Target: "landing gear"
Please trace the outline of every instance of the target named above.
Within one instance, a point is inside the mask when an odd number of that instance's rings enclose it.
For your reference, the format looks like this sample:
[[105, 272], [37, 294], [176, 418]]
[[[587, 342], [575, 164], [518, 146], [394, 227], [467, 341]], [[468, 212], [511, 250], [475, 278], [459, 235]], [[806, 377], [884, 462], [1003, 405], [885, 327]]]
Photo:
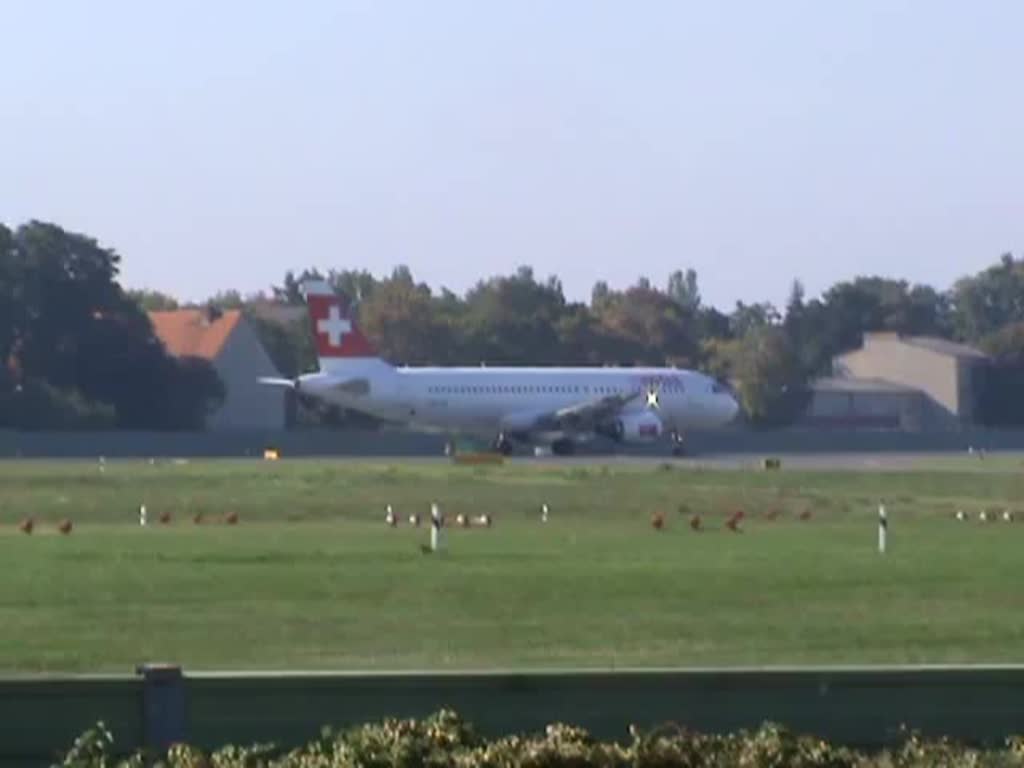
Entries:
[[456, 451], [456, 447], [454, 441], [449, 440], [445, 442], [444, 449], [444, 455], [448, 457], [454, 456]]
[[675, 457], [680, 457], [686, 455], [686, 450], [682, 434], [676, 431], [671, 432], [672, 454]]
[[573, 441], [567, 438], [563, 438], [554, 441], [551, 446], [552, 453], [556, 455], [563, 456], [571, 455], [574, 453], [575, 445]]
[[505, 456], [510, 456], [514, 450], [513, 444], [503, 435], [499, 435], [495, 441], [493, 446], [495, 450]]

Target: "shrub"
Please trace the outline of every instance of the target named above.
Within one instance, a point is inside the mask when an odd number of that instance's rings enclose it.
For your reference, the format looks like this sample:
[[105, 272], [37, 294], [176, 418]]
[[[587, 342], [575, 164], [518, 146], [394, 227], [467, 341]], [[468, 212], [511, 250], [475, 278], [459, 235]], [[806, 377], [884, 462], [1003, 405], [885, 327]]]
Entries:
[[392, 719], [338, 731], [325, 728], [317, 739], [290, 751], [266, 743], [247, 747], [227, 746], [209, 754], [191, 745], [176, 744], [161, 756], [138, 753], [116, 759], [114, 738], [102, 724], [80, 736], [59, 764], [63, 768], [133, 768], [156, 763], [171, 768], [439, 768], [446, 766], [457, 768], [715, 768], [739, 766], [743, 768], [921, 768], [937, 766], [1024, 766], [1024, 739], [1010, 738], [1005, 748], [985, 751], [966, 748], [945, 739], [927, 741], [912, 733], [900, 747], [871, 756], [766, 722], [759, 730], [719, 735], [698, 733], [671, 725], [645, 732], [630, 727], [630, 739], [621, 743], [599, 741], [579, 727], [552, 723], [541, 734], [508, 736], [493, 740], [485, 739], [452, 711], [443, 710], [423, 720]]

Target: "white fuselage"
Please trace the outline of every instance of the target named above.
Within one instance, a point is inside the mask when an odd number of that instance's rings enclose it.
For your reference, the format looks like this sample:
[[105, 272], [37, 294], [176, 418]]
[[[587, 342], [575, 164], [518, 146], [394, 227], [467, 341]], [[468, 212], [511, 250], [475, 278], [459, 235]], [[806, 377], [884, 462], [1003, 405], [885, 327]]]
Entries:
[[697, 372], [670, 368], [559, 368], [555, 367], [491, 368], [393, 368], [375, 359], [338, 361], [320, 372], [299, 377], [299, 390], [344, 407], [429, 430], [466, 432], [486, 435], [519, 433], [538, 414], [553, 412], [613, 395], [634, 396], [622, 409], [623, 416], [655, 413], [667, 432], [718, 427], [730, 422], [736, 413], [736, 404], [731, 395], [711, 378]]

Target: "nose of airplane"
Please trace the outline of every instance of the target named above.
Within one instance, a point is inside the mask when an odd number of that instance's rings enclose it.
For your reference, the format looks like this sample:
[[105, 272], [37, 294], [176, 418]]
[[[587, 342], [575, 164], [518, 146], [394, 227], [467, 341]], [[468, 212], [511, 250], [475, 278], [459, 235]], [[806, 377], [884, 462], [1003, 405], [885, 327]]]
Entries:
[[729, 399], [727, 410], [728, 415], [725, 420], [727, 422], [731, 422], [739, 412], [739, 404], [732, 395], [728, 395]]
[[732, 422], [735, 418], [739, 411], [739, 405], [736, 399], [731, 395], [726, 394], [722, 396], [723, 400], [724, 422], [727, 424]]

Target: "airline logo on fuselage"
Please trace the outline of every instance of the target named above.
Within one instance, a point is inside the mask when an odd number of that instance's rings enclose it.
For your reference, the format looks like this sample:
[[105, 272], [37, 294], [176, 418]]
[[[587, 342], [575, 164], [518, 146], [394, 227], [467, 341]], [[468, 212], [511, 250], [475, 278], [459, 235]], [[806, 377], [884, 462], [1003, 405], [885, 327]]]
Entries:
[[635, 385], [641, 388], [651, 391], [655, 391], [666, 386], [671, 386], [680, 389], [684, 389], [684, 380], [682, 376], [673, 374], [669, 375], [664, 375], [656, 374], [639, 376], [634, 379]]

